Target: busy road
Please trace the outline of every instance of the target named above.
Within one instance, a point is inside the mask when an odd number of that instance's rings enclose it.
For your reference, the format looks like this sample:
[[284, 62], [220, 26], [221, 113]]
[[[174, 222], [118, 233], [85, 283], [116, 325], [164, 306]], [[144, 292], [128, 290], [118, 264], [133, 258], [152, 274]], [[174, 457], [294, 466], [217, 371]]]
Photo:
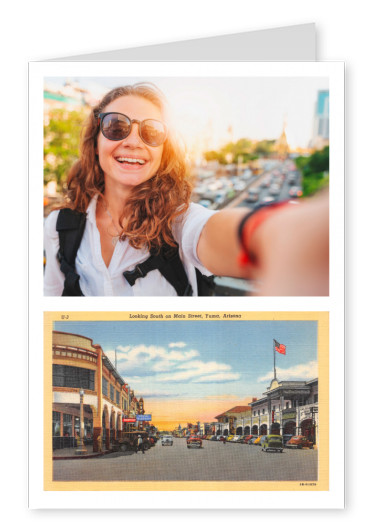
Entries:
[[60, 481], [312, 481], [318, 480], [318, 450], [284, 448], [283, 452], [263, 452], [259, 446], [235, 443], [204, 440], [202, 448], [187, 448], [186, 438], [173, 438], [173, 446], [162, 446], [161, 441], [144, 453], [122, 452], [111, 453], [104, 456], [90, 459], [58, 460], [53, 462], [53, 481]]
[[[208, 208], [215, 210], [226, 208], [244, 207], [250, 209], [254, 209], [261, 205], [267, 205], [277, 202], [296, 199], [302, 196], [302, 179], [301, 172], [297, 170], [293, 161], [267, 160], [264, 165], [263, 170], [259, 175], [254, 175], [247, 170], [237, 176], [222, 178], [209, 177], [202, 179], [196, 189], [196, 195], [195, 200]], [[258, 288], [257, 283], [228, 277], [216, 277], [215, 281], [216, 285], [215, 295], [220, 296], [228, 295], [232, 296], [257, 294]], [[216, 186], [216, 193], [210, 188]]]

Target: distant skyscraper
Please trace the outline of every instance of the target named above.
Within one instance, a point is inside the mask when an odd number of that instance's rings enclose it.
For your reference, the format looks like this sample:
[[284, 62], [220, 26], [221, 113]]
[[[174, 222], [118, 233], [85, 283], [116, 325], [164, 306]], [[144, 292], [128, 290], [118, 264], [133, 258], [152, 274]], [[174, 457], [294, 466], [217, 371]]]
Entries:
[[313, 136], [311, 143], [313, 147], [319, 148], [329, 144], [329, 91], [327, 90], [318, 91], [317, 100], [315, 106]]

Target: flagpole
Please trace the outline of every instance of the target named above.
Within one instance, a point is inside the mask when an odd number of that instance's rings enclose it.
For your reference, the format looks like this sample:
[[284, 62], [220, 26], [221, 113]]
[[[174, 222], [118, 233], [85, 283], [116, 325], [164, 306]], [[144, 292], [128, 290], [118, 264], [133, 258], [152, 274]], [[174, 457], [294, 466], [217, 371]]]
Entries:
[[276, 381], [276, 373], [275, 358], [275, 341], [273, 338], [273, 349], [274, 365], [274, 378]]

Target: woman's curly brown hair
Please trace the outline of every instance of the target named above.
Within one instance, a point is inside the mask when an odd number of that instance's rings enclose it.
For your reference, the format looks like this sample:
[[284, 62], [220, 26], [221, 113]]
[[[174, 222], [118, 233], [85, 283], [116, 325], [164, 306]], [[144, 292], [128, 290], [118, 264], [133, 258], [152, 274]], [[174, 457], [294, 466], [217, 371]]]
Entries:
[[[187, 179], [187, 171], [184, 151], [169, 127], [169, 134], [163, 146], [163, 152], [160, 166], [155, 176], [143, 183], [134, 187], [126, 203], [119, 223], [124, 227], [121, 236], [122, 240], [127, 239], [133, 247], [139, 249], [143, 247], [158, 249], [165, 243], [172, 246], [176, 245], [172, 233], [172, 227], [174, 220], [188, 209], [192, 186]], [[68, 175], [66, 200], [64, 206], [82, 212], [86, 211], [90, 201], [94, 196], [99, 195], [104, 201], [104, 174], [99, 164], [96, 152], [97, 138], [100, 131], [98, 117], [105, 107], [118, 98], [123, 96], [134, 95], [147, 99], [157, 106], [163, 113], [166, 107], [164, 95], [152, 83], [138, 83], [138, 84], [119, 87], [112, 90], [93, 108], [82, 131], [79, 160], [72, 167]]]

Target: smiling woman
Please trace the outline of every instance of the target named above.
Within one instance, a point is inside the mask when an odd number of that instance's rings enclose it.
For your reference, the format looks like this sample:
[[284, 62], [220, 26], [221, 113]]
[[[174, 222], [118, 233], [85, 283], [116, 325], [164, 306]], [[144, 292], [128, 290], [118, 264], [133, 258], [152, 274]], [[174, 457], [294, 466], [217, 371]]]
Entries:
[[[273, 295], [290, 294], [323, 295], [327, 290], [327, 218], [314, 210], [308, 224], [301, 224], [305, 214], [274, 216], [279, 222], [268, 222], [258, 229], [255, 238], [253, 227], [261, 225], [259, 221], [245, 224], [241, 220], [250, 213], [247, 209], [231, 209], [215, 212], [190, 202], [191, 188], [185, 162], [185, 156], [167, 119], [166, 104], [163, 94], [150, 82], [114, 88], [92, 109], [82, 132], [80, 157], [69, 172], [65, 202], [49, 215], [45, 222], [45, 295], [54, 296], [173, 296], [208, 295], [213, 293], [212, 275], [240, 277], [252, 276], [255, 271], [269, 271], [268, 264], [276, 262], [266, 249], [275, 249], [279, 240], [275, 235], [296, 226], [304, 228], [299, 236], [303, 242], [310, 242], [310, 251], [316, 262], [296, 260], [298, 267], [305, 267], [313, 281], [303, 272], [300, 283], [295, 281], [299, 277], [290, 260], [283, 270], [285, 278], [281, 279], [277, 271], [273, 281]], [[239, 259], [241, 246], [256, 266], [250, 272]], [[319, 224], [312, 218], [321, 215], [321, 229], [313, 248], [310, 231], [316, 235]], [[291, 253], [300, 248], [301, 242], [297, 236]], [[289, 293], [280, 293], [282, 286], [289, 286]], [[239, 239], [239, 227], [246, 228]]]

